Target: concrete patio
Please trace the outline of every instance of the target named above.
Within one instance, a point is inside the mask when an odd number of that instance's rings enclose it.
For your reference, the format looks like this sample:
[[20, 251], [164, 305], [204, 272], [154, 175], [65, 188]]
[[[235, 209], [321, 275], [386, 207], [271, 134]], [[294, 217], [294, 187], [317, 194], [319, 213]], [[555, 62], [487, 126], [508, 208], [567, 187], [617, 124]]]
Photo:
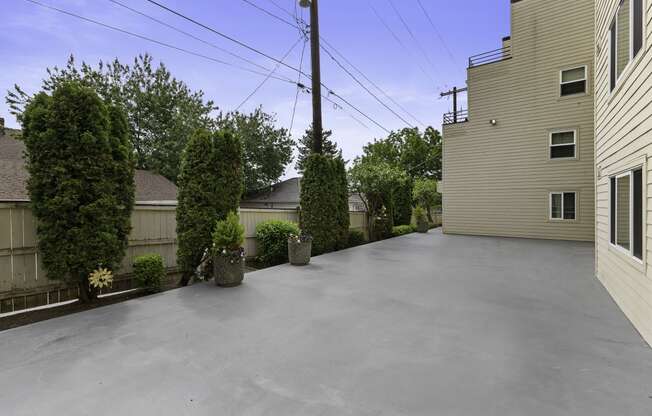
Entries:
[[315, 258], [308, 268], [282, 266], [248, 274], [245, 285], [231, 290], [202, 284], [48, 321], [0, 333], [0, 413], [4, 415], [422, 415], [531, 415], [652, 415], [652, 353], [593, 275], [593, 244], [585, 243], [451, 236], [432, 231], [426, 235], [414, 234]]

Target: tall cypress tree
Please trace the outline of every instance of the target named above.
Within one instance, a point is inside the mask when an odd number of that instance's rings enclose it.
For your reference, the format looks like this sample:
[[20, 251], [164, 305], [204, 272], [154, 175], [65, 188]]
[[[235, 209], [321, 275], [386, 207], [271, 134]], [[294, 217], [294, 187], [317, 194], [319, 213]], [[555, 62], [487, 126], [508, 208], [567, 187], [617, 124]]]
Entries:
[[28, 188], [33, 211], [38, 221], [37, 230], [41, 259], [50, 279], [62, 279], [79, 284], [81, 301], [87, 302], [93, 300], [97, 293], [88, 283], [89, 274], [100, 267], [114, 269], [118, 267], [125, 253], [130, 226], [130, 218], [134, 200], [133, 160], [125, 117], [120, 109], [107, 106], [95, 92], [75, 82], [65, 82], [55, 88], [51, 96], [41, 92], [30, 101], [21, 119], [23, 124], [23, 138], [26, 146], [27, 166], [29, 173]]

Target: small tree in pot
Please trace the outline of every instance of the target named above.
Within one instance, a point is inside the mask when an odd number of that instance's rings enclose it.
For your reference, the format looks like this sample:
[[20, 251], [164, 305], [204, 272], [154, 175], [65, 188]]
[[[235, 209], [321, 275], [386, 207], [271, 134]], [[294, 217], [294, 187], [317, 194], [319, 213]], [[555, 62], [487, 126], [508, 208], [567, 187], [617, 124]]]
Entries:
[[414, 216], [417, 228], [417, 232], [422, 233], [427, 233], [429, 229], [429, 225], [425, 210], [422, 207], [418, 206], [413, 210], [413, 216]]
[[289, 262], [293, 265], [306, 265], [310, 262], [313, 238], [310, 235], [303, 233], [290, 235], [288, 239], [288, 248]]
[[237, 286], [241, 284], [244, 278], [245, 255], [242, 245], [244, 241], [244, 227], [240, 224], [238, 215], [234, 212], [229, 212], [226, 219], [217, 222], [215, 228], [213, 235], [214, 255], [214, 268], [215, 282], [218, 286], [229, 287]]

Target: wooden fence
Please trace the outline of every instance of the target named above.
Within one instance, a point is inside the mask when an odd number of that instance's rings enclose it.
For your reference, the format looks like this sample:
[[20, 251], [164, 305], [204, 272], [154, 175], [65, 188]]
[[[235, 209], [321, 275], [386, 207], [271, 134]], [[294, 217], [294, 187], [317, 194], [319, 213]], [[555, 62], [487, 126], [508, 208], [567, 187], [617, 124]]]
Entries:
[[[37, 248], [36, 224], [28, 203], [0, 203], [0, 314], [75, 299], [78, 295], [77, 285], [67, 285], [59, 280], [49, 279], [42, 266]], [[132, 215], [132, 226], [127, 253], [117, 273], [111, 292], [132, 289], [131, 275], [133, 262], [136, 257], [148, 253], [159, 253], [163, 258], [169, 273], [177, 272], [176, 250], [177, 252], [175, 206], [161, 206], [137, 205]], [[245, 228], [245, 249], [248, 257], [256, 256], [255, 228], [258, 223], [273, 219], [287, 220], [299, 223], [299, 213], [295, 210], [240, 209], [241, 222]], [[362, 212], [351, 212], [351, 228], [361, 230], [366, 233], [366, 214]]]

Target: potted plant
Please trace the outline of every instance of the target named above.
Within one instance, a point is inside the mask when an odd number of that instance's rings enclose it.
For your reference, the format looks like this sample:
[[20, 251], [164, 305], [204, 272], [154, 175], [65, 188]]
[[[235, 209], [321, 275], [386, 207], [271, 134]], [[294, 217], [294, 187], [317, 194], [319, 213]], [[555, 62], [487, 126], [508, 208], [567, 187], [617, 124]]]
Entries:
[[230, 212], [225, 220], [218, 221], [213, 234], [214, 260], [214, 270], [215, 282], [218, 286], [227, 287], [232, 287], [240, 285], [244, 278], [245, 255], [242, 245], [244, 241], [244, 227], [240, 224], [238, 215], [234, 212]]
[[429, 229], [429, 225], [427, 217], [426, 212], [422, 207], [418, 206], [413, 210], [413, 215], [415, 219], [418, 234], [419, 233], [427, 233]]
[[291, 234], [288, 238], [288, 255], [290, 264], [295, 265], [306, 265], [310, 262], [311, 254], [312, 240], [313, 240], [312, 236], [302, 232], [298, 234]]

